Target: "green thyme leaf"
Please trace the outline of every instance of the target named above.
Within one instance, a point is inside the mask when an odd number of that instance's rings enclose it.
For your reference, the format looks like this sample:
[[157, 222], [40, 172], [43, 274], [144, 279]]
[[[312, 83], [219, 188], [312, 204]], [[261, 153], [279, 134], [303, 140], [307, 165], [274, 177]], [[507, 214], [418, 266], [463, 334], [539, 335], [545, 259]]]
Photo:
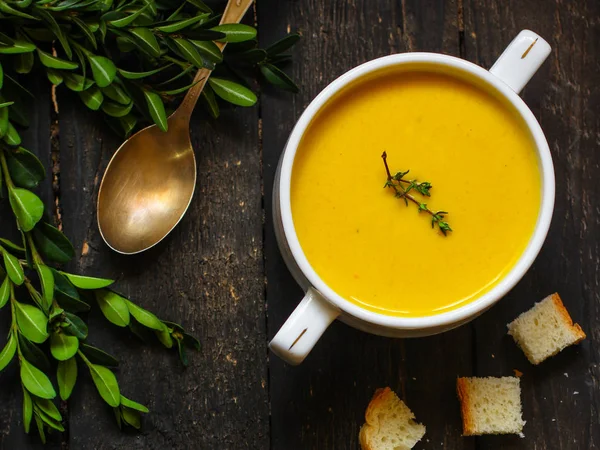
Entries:
[[103, 56], [88, 54], [87, 56], [91, 67], [94, 80], [99, 87], [106, 87], [112, 83], [117, 73], [117, 68], [111, 60]]
[[77, 93], [85, 105], [90, 109], [95, 111], [99, 109], [103, 103], [104, 97], [102, 91], [96, 87], [93, 86], [88, 89]]
[[1, 285], [0, 286], [0, 309], [6, 305], [10, 297], [10, 293], [11, 283], [10, 279], [8, 275], [6, 275]]
[[40, 61], [44, 66], [52, 69], [71, 70], [77, 69], [79, 66], [77, 63], [59, 58], [52, 55], [43, 51], [38, 48], [37, 51]]
[[28, 190], [20, 188], [9, 189], [9, 201], [13, 211], [17, 219], [18, 224], [21, 230], [25, 232], [31, 231], [43, 215], [44, 207], [43, 203], [35, 194]]
[[64, 332], [72, 336], [74, 336], [82, 340], [86, 339], [88, 334], [88, 327], [82, 319], [76, 315], [68, 312], [64, 312], [63, 315], [66, 326], [63, 329]]
[[159, 331], [163, 331], [165, 329], [165, 325], [152, 313], [140, 307], [129, 300], [125, 299], [125, 302], [130, 313], [138, 322], [148, 328]]

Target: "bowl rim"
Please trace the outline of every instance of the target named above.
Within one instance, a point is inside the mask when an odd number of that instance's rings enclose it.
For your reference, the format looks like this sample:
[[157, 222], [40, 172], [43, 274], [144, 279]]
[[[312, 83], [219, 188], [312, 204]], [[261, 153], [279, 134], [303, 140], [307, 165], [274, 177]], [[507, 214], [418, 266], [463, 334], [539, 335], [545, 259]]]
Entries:
[[[546, 138], [536, 118], [518, 94], [499, 78], [481, 67], [457, 57], [435, 53], [415, 52], [389, 55], [366, 62], [341, 75], [322, 90], [307, 107], [292, 130], [281, 158], [280, 175], [277, 188], [279, 192], [279, 206], [285, 239], [295, 262], [310, 284], [328, 301], [336, 306], [343, 312], [370, 323], [380, 326], [398, 329], [419, 329], [446, 326], [477, 315], [501, 299], [518, 283], [528, 270], [541, 250], [549, 229], [554, 208], [555, 190], [555, 180], [552, 158]], [[510, 102], [527, 126], [535, 143], [540, 168], [542, 195], [539, 213], [535, 228], [527, 246], [511, 270], [491, 289], [476, 299], [458, 308], [434, 315], [417, 317], [392, 316], [365, 309], [340, 296], [320, 278], [305, 256], [298, 239], [292, 218], [290, 196], [292, 167], [300, 141], [313, 118], [331, 98], [349, 84], [374, 72], [387, 68], [422, 62], [427, 65], [436, 65], [468, 73], [471, 77], [491, 88]]]

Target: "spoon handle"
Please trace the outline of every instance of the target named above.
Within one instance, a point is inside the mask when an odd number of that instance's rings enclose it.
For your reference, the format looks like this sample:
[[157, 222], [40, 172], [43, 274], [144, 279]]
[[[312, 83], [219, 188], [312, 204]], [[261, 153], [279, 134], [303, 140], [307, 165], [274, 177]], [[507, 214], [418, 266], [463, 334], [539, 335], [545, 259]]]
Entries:
[[[212, 71], [204, 67], [198, 71], [193, 81], [195, 84], [189, 89], [180, 105], [173, 115], [173, 117], [183, 121], [188, 125], [192, 113], [199, 97]], [[239, 23], [253, 2], [255, 0], [229, 0], [221, 19], [220, 24], [233, 23]], [[226, 46], [226, 42], [214, 42], [222, 52]]]

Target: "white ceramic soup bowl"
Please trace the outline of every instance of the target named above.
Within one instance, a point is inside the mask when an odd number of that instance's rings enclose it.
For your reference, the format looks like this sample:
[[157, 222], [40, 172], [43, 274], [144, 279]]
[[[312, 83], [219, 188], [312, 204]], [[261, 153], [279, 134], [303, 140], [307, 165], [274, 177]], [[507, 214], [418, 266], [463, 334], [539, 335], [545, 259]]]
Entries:
[[[514, 39], [489, 71], [462, 59], [436, 53], [409, 53], [390, 55], [363, 64], [342, 75], [326, 87], [311, 103], [301, 116], [290, 136], [280, 160], [274, 187], [273, 201], [275, 229], [279, 248], [288, 267], [295, 279], [307, 294], [279, 331], [269, 345], [272, 351], [290, 364], [300, 364], [333, 320], [338, 319], [363, 331], [390, 337], [418, 337], [444, 332], [472, 320], [502, 298], [522, 278], [537, 256], [547, 235], [554, 207], [555, 187], [553, 163], [546, 139], [535, 117], [518, 94], [548, 56], [551, 50], [549, 44], [534, 32], [524, 30]], [[527, 247], [510, 272], [489, 291], [463, 306], [451, 311], [424, 317], [401, 317], [386, 315], [364, 309], [340, 296], [319, 277], [306, 257], [299, 242], [293, 223], [290, 200], [291, 177], [297, 148], [308, 126], [319, 110], [339, 91], [353, 82], [381, 70], [404, 66], [410, 69], [410, 65], [424, 67], [428, 70], [450, 71], [507, 100], [528, 128], [536, 149], [541, 177], [541, 203], [536, 225]], [[315, 226], [319, 227], [319, 219], [315, 216]]]

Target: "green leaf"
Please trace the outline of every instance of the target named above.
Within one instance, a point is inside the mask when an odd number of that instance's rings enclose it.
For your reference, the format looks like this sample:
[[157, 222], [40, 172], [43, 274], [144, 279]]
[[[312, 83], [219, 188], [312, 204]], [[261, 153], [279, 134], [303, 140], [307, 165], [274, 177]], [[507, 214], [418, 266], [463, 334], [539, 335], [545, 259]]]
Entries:
[[289, 35], [278, 41], [273, 44], [266, 49], [268, 56], [274, 56], [284, 52], [290, 48], [300, 39], [300, 35], [296, 34], [289, 34]]
[[1, 108], [0, 111], [0, 138], [4, 137], [8, 131], [9, 125], [9, 109], [7, 108]]
[[267, 54], [265, 50], [256, 48], [257, 49], [251, 49], [241, 53], [236, 54], [236, 60], [241, 60], [249, 64], [256, 64], [264, 62], [267, 58]]
[[92, 363], [110, 367], [117, 367], [119, 364], [118, 360], [111, 355], [98, 348], [92, 346], [84, 343], [80, 344], [80, 349], [85, 355]]
[[50, 348], [52, 356], [59, 361], [65, 361], [72, 358], [76, 354], [79, 347], [79, 339], [74, 336], [70, 336], [60, 332], [56, 332], [51, 335], [50, 342]]
[[131, 114], [127, 115], [118, 119], [120, 125], [125, 134], [125, 136], [129, 136], [136, 126], [137, 120], [135, 116]]
[[23, 12], [17, 9], [13, 8], [7, 3], [3, 2], [5, 1], [0, 1], [0, 11], [9, 15], [11, 15], [25, 19], [34, 20], [38, 20], [37, 18]]
[[101, 89], [105, 96], [118, 103], [122, 105], [128, 105], [131, 103], [131, 99], [128, 93], [116, 83], [112, 83], [112, 84], [106, 87]]
[[42, 411], [50, 418], [58, 422], [62, 422], [62, 417], [59, 411], [55, 405], [52, 401], [48, 399], [36, 398], [34, 401], [36, 406]]
[[182, 20], [162, 26], [156, 27], [156, 31], [157, 30], [163, 33], [174, 33], [182, 30], [200, 21], [209, 17], [209, 14], [201, 14], [194, 17]]
[[201, 95], [210, 114], [214, 118], [218, 118], [220, 113], [218, 104], [213, 90], [208, 83], [204, 88]]
[[22, 247], [18, 245], [7, 239], [1, 238], [0, 239], [0, 245], [4, 246], [5, 249], [7, 249], [14, 254], [15, 253], [22, 255], [25, 253], [25, 248]]
[[[91, 44], [94, 49], [97, 49], [97, 44], [96, 39], [94, 35], [94, 31], [90, 25], [86, 23], [77, 17], [73, 16], [69, 18], [73, 21], [86, 37]], [[97, 24], [95, 28], [97, 29]]]
[[23, 417], [24, 429], [26, 433], [29, 433], [31, 420], [33, 416], [33, 407], [32, 400], [30, 395], [24, 387], [23, 390]]
[[21, 144], [21, 138], [19, 134], [12, 124], [13, 123], [9, 122], [8, 125], [7, 131], [3, 138], [4, 142], [11, 146], [17, 146]]
[[48, 311], [52, 303], [54, 296], [54, 284], [55, 284], [53, 275], [49, 267], [45, 265], [41, 264], [36, 264], [36, 268], [42, 289], [43, 297]]
[[135, 42], [137, 44], [145, 51], [149, 53], [152, 57], [160, 57], [161, 49], [155, 36], [150, 29], [141, 27], [136, 28], [132, 28], [129, 32], [134, 36]]
[[56, 393], [52, 384], [46, 375], [36, 367], [29, 363], [26, 359], [22, 358], [21, 361], [21, 368], [20, 373], [23, 384], [29, 392], [41, 398], [52, 399], [56, 397]]
[[18, 223], [20, 229], [24, 232], [31, 231], [43, 215], [44, 205], [40, 199], [35, 194], [28, 190], [19, 188], [9, 189], [9, 201]]
[[15, 72], [21, 74], [28, 74], [32, 70], [34, 62], [34, 58], [32, 53], [22, 53], [14, 56], [14, 64], [13, 64]]
[[93, 77], [96, 83], [100, 87], [105, 87], [111, 84], [114, 79], [116, 75], [117, 69], [113, 62], [109, 59], [103, 56], [88, 54], [88, 60], [92, 69]]
[[18, 259], [14, 256], [6, 251], [3, 251], [3, 257], [4, 265], [9, 279], [15, 284], [19, 286], [24, 283], [24, 272], [20, 264]]
[[208, 81], [210, 85], [213, 89], [217, 96], [233, 104], [241, 106], [251, 106], [255, 104], [257, 100], [256, 95], [249, 89], [239, 84], [229, 80], [211, 77]]
[[106, 403], [113, 407], [116, 407], [120, 405], [120, 393], [118, 383], [113, 372], [107, 368], [101, 365], [89, 364], [89, 367], [92, 378], [100, 395]]
[[148, 413], [149, 411], [147, 407], [141, 404], [129, 399], [122, 395], [121, 396], [121, 405], [126, 407], [132, 409], [145, 413]]
[[225, 38], [219, 40], [223, 42], [235, 43], [242, 42], [254, 39], [258, 33], [254, 27], [242, 24], [224, 24], [216, 27], [210, 28], [214, 31], [221, 32], [225, 34]]
[[0, 46], [0, 54], [19, 54], [32, 52], [37, 48], [34, 44], [28, 41], [20, 39], [15, 39], [13, 44], [9, 46]]
[[7, 161], [8, 168], [13, 182], [20, 187], [31, 189], [35, 189], [46, 176], [46, 172], [44, 167], [40, 160], [33, 153], [22, 147], [16, 149], [11, 151], [6, 151]]
[[60, 72], [50, 69], [48, 69], [46, 73], [47, 73], [47, 77], [51, 84], [55, 85], [56, 86], [60, 85], [63, 81], [63, 77], [60, 73]]
[[186, 333], [183, 333], [183, 340], [186, 345], [190, 347], [194, 348], [199, 351], [200, 351], [201, 347], [200, 341], [198, 339], [191, 335]]
[[163, 331], [165, 326], [155, 315], [126, 299], [125, 300], [126, 304], [129, 311], [132, 316], [141, 324], [148, 328], [159, 331]]
[[66, 54], [69, 59], [73, 58], [72, 57], [72, 50], [69, 44], [68, 39], [63, 33], [61, 28], [56, 21], [53, 15], [46, 11], [42, 8], [36, 8], [35, 13], [39, 16], [46, 22], [47, 22], [50, 29], [58, 39]]
[[123, 421], [129, 425], [139, 430], [141, 426], [140, 414], [138, 411], [125, 407], [121, 407], [121, 413]]
[[88, 89], [77, 93], [85, 105], [90, 109], [95, 111], [100, 109], [104, 99], [103, 94], [97, 87], [93, 86]]
[[2, 64], [0, 62], [0, 90], [2, 89], [4, 77]]
[[130, 315], [125, 298], [110, 290], [99, 290], [95, 292], [97, 301], [102, 312], [107, 319], [112, 323], [120, 327], [126, 327], [130, 322]]
[[33, 364], [37, 367], [42, 370], [50, 370], [50, 363], [44, 352], [35, 344], [30, 341], [19, 332], [18, 337], [19, 347], [23, 355], [29, 362]]
[[208, 13], [212, 13], [212, 11], [210, 7], [205, 4], [202, 0], [188, 0], [186, 1], [196, 7], [200, 11]]
[[37, 51], [40, 62], [46, 67], [54, 69], [69, 70], [73, 70], [78, 68], [79, 66], [78, 64], [67, 60], [61, 59], [43, 51], [38, 48]]
[[129, 114], [133, 107], [133, 102], [131, 102], [127, 105], [123, 105], [111, 102], [104, 102], [102, 109], [106, 114], [112, 117], [123, 117]]
[[110, 21], [108, 21], [109, 24], [114, 27], [121, 28], [125, 27], [129, 25], [139, 17], [146, 8], [146, 6], [143, 7], [135, 12], [134, 13], [122, 18]]
[[162, 131], [166, 132], [168, 128], [167, 118], [163, 102], [159, 95], [151, 91], [143, 90], [143, 93], [146, 100], [148, 109], [151, 117], [158, 127]]
[[72, 244], [64, 234], [60, 230], [45, 222], [40, 222], [33, 230], [32, 235], [38, 251], [43, 255], [45, 259], [60, 263], [68, 263], [75, 255], [75, 251]]
[[187, 367], [189, 363], [186, 352], [185, 347], [180, 339], [176, 339], [176, 344], [177, 342], [179, 356], [182, 363], [185, 367]]
[[42, 420], [38, 414], [34, 414], [34, 417], [38, 431], [42, 444], [46, 445], [46, 439], [44, 429], [44, 424]]
[[155, 329], [155, 333], [160, 342], [168, 349], [172, 348], [173, 344], [173, 340], [168, 330], [164, 324], [163, 325], [163, 329], [159, 331]]
[[114, 280], [85, 276], [61, 272], [74, 286], [80, 289], [88, 290], [92, 290], [104, 288], [114, 283]]
[[275, 66], [269, 63], [260, 65], [261, 72], [267, 81], [275, 86], [288, 91], [296, 93], [300, 90], [289, 76]]
[[211, 41], [189, 40], [193, 45], [197, 47], [201, 54], [211, 61], [215, 63], [220, 63], [223, 59], [223, 55], [221, 51], [218, 46]]
[[17, 322], [20, 331], [26, 338], [35, 343], [43, 343], [48, 337], [47, 324], [48, 326], [48, 320], [45, 314], [40, 309], [35, 306], [18, 302], [14, 302]]
[[53, 272], [55, 279], [55, 297], [60, 306], [66, 310], [73, 313], [82, 312], [90, 311], [90, 305], [81, 300], [77, 291], [64, 276], [54, 270]]
[[44, 412], [34, 404], [34, 414], [36, 418], [39, 417], [48, 428], [56, 430], [60, 432], [64, 432], [64, 428], [61, 423], [57, 421], [50, 417]]
[[204, 60], [197, 50], [195, 45], [186, 39], [180, 38], [171, 39], [175, 44], [178, 50], [185, 59], [196, 67], [201, 68], [205, 66]]
[[5, 275], [4, 280], [0, 286], [0, 309], [6, 305], [10, 297], [10, 292], [11, 282], [9, 277]]
[[141, 79], [158, 73], [168, 67], [170, 67], [170, 64], [153, 70], [142, 72], [133, 72], [122, 69], [118, 69], [120, 75], [127, 79], [132, 80]]
[[68, 312], [65, 312], [64, 315], [65, 322], [68, 326], [64, 327], [63, 331], [68, 334], [76, 337], [82, 340], [86, 339], [88, 334], [88, 328], [84, 321], [78, 316]]
[[74, 357], [64, 361], [59, 361], [57, 371], [57, 378], [60, 398], [64, 401], [68, 400], [76, 383], [78, 371], [76, 359]]
[[0, 353], [0, 372], [5, 369], [7, 365], [11, 362], [16, 352], [17, 348], [17, 340], [14, 335], [14, 333], [10, 333], [7, 343], [3, 349]]
[[88, 89], [94, 84], [94, 81], [77, 74], [73, 73], [64, 73], [63, 76], [64, 81], [67, 88], [73, 91], [78, 92]]

